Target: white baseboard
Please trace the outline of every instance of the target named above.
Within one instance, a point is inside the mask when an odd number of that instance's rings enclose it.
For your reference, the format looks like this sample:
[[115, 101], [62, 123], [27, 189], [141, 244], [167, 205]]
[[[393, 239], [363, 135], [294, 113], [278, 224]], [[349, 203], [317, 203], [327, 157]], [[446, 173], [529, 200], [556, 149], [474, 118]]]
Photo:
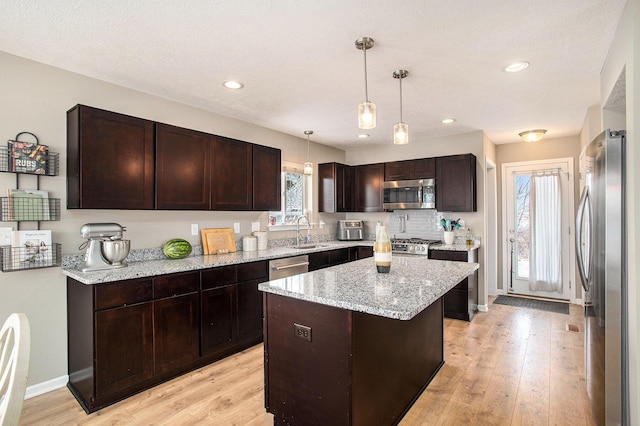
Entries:
[[487, 312], [488, 310], [488, 306], [486, 305], [478, 305], [478, 311], [483, 312]]
[[29, 399], [60, 388], [64, 387], [68, 382], [68, 375], [64, 375], [50, 380], [27, 387], [25, 394], [25, 399]]

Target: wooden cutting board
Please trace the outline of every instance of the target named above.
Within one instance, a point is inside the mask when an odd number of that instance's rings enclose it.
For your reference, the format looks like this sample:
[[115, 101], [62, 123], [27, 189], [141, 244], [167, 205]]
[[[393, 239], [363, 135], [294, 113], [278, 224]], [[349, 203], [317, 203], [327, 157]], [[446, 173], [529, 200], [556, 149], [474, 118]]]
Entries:
[[201, 235], [204, 255], [213, 254], [230, 253], [236, 251], [235, 239], [233, 229], [229, 228], [205, 228], [201, 230]]

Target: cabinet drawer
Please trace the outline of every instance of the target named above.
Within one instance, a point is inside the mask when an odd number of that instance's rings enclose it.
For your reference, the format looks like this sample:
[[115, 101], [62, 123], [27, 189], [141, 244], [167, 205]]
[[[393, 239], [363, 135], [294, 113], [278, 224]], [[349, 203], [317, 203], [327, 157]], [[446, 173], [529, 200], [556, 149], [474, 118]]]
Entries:
[[207, 289], [219, 287], [236, 283], [238, 282], [237, 275], [237, 268], [234, 264], [233, 266], [228, 266], [210, 269], [202, 272], [202, 289]]
[[152, 298], [152, 279], [142, 279], [136, 280], [125, 281], [115, 284], [100, 285], [95, 287], [95, 309], [99, 310], [129, 305], [151, 300]]
[[330, 264], [331, 266], [349, 262], [349, 251], [348, 247], [343, 249], [339, 249], [330, 251], [330, 257], [329, 255], [330, 260]]
[[188, 293], [198, 291], [199, 287], [199, 272], [192, 272], [192, 273], [168, 275], [161, 276], [154, 278], [154, 299], [169, 297]]
[[267, 261], [260, 261], [258, 262], [254, 262], [243, 264], [237, 265], [237, 281], [241, 282], [260, 279], [266, 279], [267, 275]]
[[459, 251], [437, 250], [431, 250], [430, 258], [438, 260], [445, 260], [467, 262], [468, 260], [468, 256], [469, 256], [467, 251]]

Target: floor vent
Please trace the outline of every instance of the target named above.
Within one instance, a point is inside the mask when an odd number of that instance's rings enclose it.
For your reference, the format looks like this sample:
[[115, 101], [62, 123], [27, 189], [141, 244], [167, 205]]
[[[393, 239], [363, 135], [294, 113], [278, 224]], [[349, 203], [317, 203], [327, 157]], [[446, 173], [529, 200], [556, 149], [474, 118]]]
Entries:
[[580, 330], [579, 326], [571, 324], [566, 324], [566, 331], [571, 332], [580, 332]]

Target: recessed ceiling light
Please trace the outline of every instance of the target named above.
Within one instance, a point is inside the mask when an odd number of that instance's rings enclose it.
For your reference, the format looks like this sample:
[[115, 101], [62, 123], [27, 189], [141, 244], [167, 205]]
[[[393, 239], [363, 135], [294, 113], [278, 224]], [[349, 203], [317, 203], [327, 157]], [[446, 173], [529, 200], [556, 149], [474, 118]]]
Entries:
[[446, 119], [442, 119], [441, 122], [443, 124], [451, 124], [455, 122], [457, 120], [453, 118], [444, 118]]
[[241, 83], [237, 81], [233, 80], [228, 80], [230, 81], [225, 81], [223, 84], [226, 88], [231, 89], [240, 89], [244, 87], [245, 86]]
[[521, 61], [519, 62], [515, 62], [504, 68], [504, 72], [514, 73], [522, 71], [528, 68], [530, 64], [529, 62], [525, 61]]
[[358, 138], [367, 138], [371, 135], [367, 134], [360, 134], [359, 133]]

